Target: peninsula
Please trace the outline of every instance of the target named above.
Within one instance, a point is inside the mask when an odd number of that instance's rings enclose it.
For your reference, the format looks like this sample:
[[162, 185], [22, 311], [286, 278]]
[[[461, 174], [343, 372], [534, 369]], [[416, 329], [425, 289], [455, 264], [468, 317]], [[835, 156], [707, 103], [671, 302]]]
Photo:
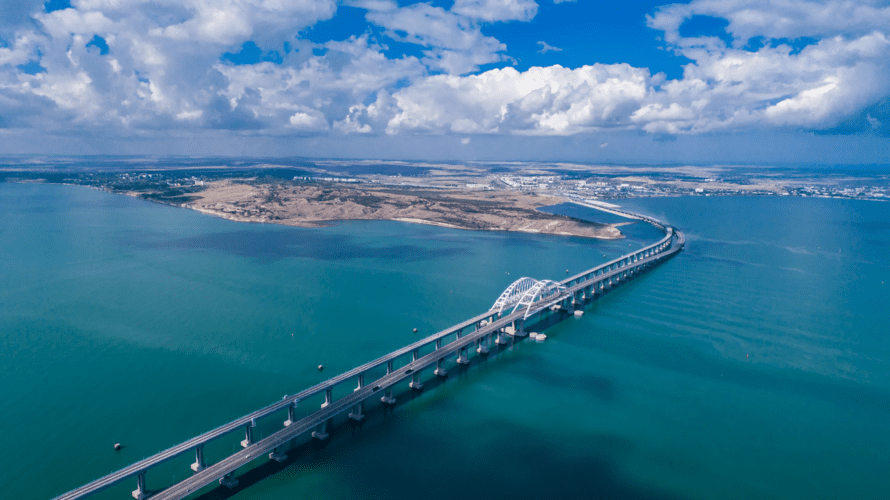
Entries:
[[264, 183], [251, 179], [247, 181], [220, 180], [204, 184], [204, 189], [188, 196], [189, 201], [182, 206], [237, 221], [254, 222], [268, 222], [303, 227], [320, 227], [339, 220], [391, 220], [473, 230], [497, 230], [614, 239], [623, 237], [615, 225], [593, 223], [569, 217], [541, 212], [536, 208], [566, 202], [564, 198], [529, 193], [407, 188], [376, 186], [353, 186], [345, 183], [331, 182], [303, 184], [283, 183]]

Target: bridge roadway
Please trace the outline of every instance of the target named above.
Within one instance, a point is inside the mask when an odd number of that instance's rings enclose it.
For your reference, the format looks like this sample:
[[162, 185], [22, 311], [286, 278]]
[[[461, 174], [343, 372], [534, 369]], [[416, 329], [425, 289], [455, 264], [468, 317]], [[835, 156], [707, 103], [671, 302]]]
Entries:
[[[523, 309], [498, 319], [496, 312], [488, 311], [321, 383], [168, 449], [57, 497], [55, 500], [71, 500], [84, 498], [127, 479], [143, 474], [154, 466], [185, 453], [196, 450], [208, 442], [251, 425], [252, 421], [285, 409], [295, 403], [325, 391], [383, 365], [451, 335], [462, 333], [465, 328], [476, 326], [476, 330], [461, 337], [398, 369], [342, 398], [335, 400], [320, 410], [204, 469], [190, 477], [152, 496], [152, 499], [182, 498], [244, 465], [273, 450], [366, 399], [376, 392], [381, 392], [397, 383], [480, 340], [496, 334], [503, 328], [523, 318], [527, 310]], [[628, 214], [665, 229], [666, 236], [660, 241], [561, 281], [567, 288], [565, 292], [549, 297], [533, 305], [532, 315], [573, 297], [584, 288], [593, 287], [592, 293], [600, 293], [607, 283], [672, 255], [683, 248], [686, 239], [682, 233], [636, 214]], [[480, 321], [489, 321], [487, 325], [478, 327]], [[673, 237], [678, 240], [672, 245]]]

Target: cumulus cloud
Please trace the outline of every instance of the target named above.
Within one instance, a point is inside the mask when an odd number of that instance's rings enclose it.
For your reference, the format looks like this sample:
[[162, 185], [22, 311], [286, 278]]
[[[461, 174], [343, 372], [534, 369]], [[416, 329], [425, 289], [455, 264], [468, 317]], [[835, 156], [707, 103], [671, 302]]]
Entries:
[[695, 15], [726, 19], [729, 23], [726, 31], [734, 37], [734, 46], [741, 47], [754, 37], [773, 39], [810, 37], [819, 38], [843, 35], [854, 37], [865, 35], [875, 30], [885, 31], [890, 23], [890, 6], [879, 0], [785, 0], [778, 2], [767, 0], [754, 0], [739, 2], [724, 0], [696, 0], [687, 4], [673, 4], [660, 8], [653, 16], [647, 16], [649, 26], [664, 31], [667, 42], [685, 45], [695, 40], [684, 40], [679, 32], [682, 24]]
[[385, 28], [388, 35], [397, 41], [425, 46], [423, 62], [430, 67], [454, 74], [462, 74], [477, 70], [480, 65], [501, 61], [505, 57], [500, 53], [506, 50], [506, 46], [495, 38], [483, 35], [479, 26], [471, 18], [428, 4], [421, 3], [402, 8], [397, 8], [391, 5], [384, 5], [382, 9], [370, 11], [366, 16], [369, 21]]
[[[579, 67], [532, 67], [522, 72], [509, 67], [479, 72], [484, 65], [510, 62], [509, 46], [483, 30], [492, 23], [531, 21], [539, 8], [534, 0], [456, 0], [449, 9], [419, 2], [402, 7], [390, 0], [346, 0], [343, 4], [366, 10], [367, 31], [346, 39], [313, 44], [301, 32], [336, 15], [337, 2], [330, 0], [71, 0], [71, 7], [47, 13], [41, 0], [12, 0], [0, 24], [0, 128], [35, 127], [50, 131], [109, 130], [138, 134], [148, 131], [215, 129], [242, 134], [299, 135], [330, 134], [455, 134], [465, 139], [474, 134], [567, 135], [599, 130], [637, 130], [655, 134], [691, 134], [770, 127], [824, 130], [854, 118], [863, 125], [855, 130], [879, 130], [888, 117], [875, 107], [890, 95], [890, 7], [879, 1], [817, 0], [752, 1], [700, 0], [657, 8], [645, 19], [650, 27], [662, 31], [665, 48], [689, 59], [681, 78], [672, 80], [626, 64], [589, 64]], [[702, 15], [726, 20], [726, 37], [697, 36], [688, 23]], [[387, 56], [390, 41], [415, 47], [414, 55]], [[237, 65], [230, 56], [249, 46], [260, 56]], [[562, 50], [539, 40], [541, 54]]]
[[[559, 67], [532, 68], [523, 74], [512, 70], [493, 70], [479, 75], [430, 77], [394, 94], [399, 110], [388, 125], [387, 132], [466, 133], [503, 133], [559, 135], [612, 128], [637, 128], [655, 134], [682, 134], [765, 127], [827, 128], [890, 94], [890, 43], [883, 20], [890, 8], [869, 4], [791, 1], [773, 7], [773, 3], [759, 2], [740, 4], [719, 0], [707, 0], [665, 7], [649, 19], [650, 26], [664, 30], [670, 48], [693, 61], [685, 67], [682, 79], [668, 81], [643, 69], [620, 65], [594, 65], [571, 70]], [[726, 16], [734, 45], [728, 48], [721, 39], [680, 36], [680, 26], [695, 15]], [[822, 36], [803, 47], [792, 47], [786, 38]], [[744, 48], [754, 36], [767, 39], [759, 49]]]
[[648, 70], [635, 68], [626, 64], [608, 65], [597, 64], [572, 70], [558, 66], [544, 68], [534, 67], [523, 73], [512, 68], [498, 69], [466, 77], [443, 75], [429, 77], [393, 94], [399, 111], [388, 123], [387, 132], [482, 133], [514, 133], [538, 135], [565, 135], [598, 128], [612, 128], [630, 126], [629, 115], [646, 97], [651, 81]]

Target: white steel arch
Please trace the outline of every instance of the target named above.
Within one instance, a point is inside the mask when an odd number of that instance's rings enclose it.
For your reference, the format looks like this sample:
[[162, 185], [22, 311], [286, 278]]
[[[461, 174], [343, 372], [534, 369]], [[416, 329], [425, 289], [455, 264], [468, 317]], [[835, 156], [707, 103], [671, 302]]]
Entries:
[[526, 292], [539, 282], [539, 281], [529, 277], [522, 277], [511, 284], [505, 290], [489, 310], [497, 310], [499, 316], [504, 309], [514, 306]]
[[514, 307], [513, 312], [525, 306], [526, 310], [523, 319], [527, 319], [531, 313], [531, 308], [533, 304], [539, 301], [561, 293], [567, 290], [565, 286], [556, 282], [548, 280], [539, 281], [521, 296]]
[[499, 315], [506, 309], [513, 307], [511, 314], [522, 307], [526, 308], [525, 320], [530, 315], [531, 307], [534, 303], [565, 291], [566, 287], [559, 283], [549, 280], [537, 280], [527, 277], [523, 277], [513, 283], [504, 291], [491, 308], [491, 310], [497, 310]]

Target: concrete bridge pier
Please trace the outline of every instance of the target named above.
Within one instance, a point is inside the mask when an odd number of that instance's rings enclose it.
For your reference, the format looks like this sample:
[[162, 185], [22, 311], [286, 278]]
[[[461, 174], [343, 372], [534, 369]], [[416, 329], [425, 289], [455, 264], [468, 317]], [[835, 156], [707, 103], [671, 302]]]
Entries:
[[458, 355], [456, 361], [458, 364], [467, 365], [470, 363], [468, 358], [467, 355], [467, 351], [466, 347], [465, 347], [458, 350]]
[[225, 475], [219, 479], [219, 484], [228, 488], [233, 489], [238, 486], [239, 482], [234, 476], [234, 471]]
[[[444, 358], [439, 358], [436, 363], [436, 368], [434, 374], [441, 377], [447, 377], [447, 372], [444, 368]], [[440, 351], [441, 347], [441, 339], [437, 339], [435, 343], [435, 349]]]
[[[412, 376], [412, 380], [409, 384], [410, 388], [418, 391], [423, 389], [423, 385], [420, 381], [419, 377], [420, 373], [420, 369], [419, 368], [414, 371]], [[416, 362], [420, 357], [418, 349], [414, 349], [412, 355], [412, 362]]]
[[354, 390], [354, 392], [361, 390], [364, 386], [364, 374], [359, 374], [357, 378], [358, 385], [357, 386]]
[[448, 373], [447, 372], [444, 368], [444, 358], [441, 358], [437, 360], [436, 364], [436, 368], [434, 372], [434, 374], [440, 377], [447, 377]]
[[133, 498], [137, 500], [142, 500], [148, 497], [146, 492], [145, 485], [145, 472], [143, 471], [137, 475], [137, 488], [132, 493]]
[[363, 413], [363, 402], [360, 402], [352, 406], [352, 411], [348, 414], [348, 418], [358, 422], [362, 421], [366, 417]]
[[381, 402], [388, 405], [393, 405], [396, 403], [396, 399], [392, 395], [392, 386], [384, 388], [384, 396], [381, 397]]
[[329, 435], [326, 431], [328, 421], [324, 420], [316, 426], [316, 429], [312, 432], [311, 437], [318, 440], [322, 441], [328, 439]]
[[269, 455], [269, 459], [273, 460], [280, 463], [286, 460], [287, 460], [288, 456], [284, 453], [280, 452], [278, 448], [274, 448], [272, 452]]
[[[459, 364], [466, 365], [470, 363], [467, 357], [467, 351], [465, 347], [458, 350], [456, 362]], [[456, 337], [458, 340], [462, 338], [463, 334], [462, 329], [458, 329], [456, 332]]]
[[295, 416], [295, 410], [298, 404], [296, 400], [288, 406], [288, 417], [286, 421], [284, 421], [284, 426], [287, 427], [291, 425], [296, 421]]
[[573, 314], [574, 312], [575, 305], [574, 294], [573, 296], [567, 297], [561, 301], [564, 310], [569, 314]]
[[409, 388], [419, 391], [423, 389], [423, 383], [420, 382], [420, 376], [419, 369], [412, 374], [412, 380], [409, 384]]
[[325, 390], [325, 401], [326, 402], [322, 403], [321, 408], [324, 408], [330, 405], [332, 401], [332, 390], [333, 389], [329, 388]]
[[254, 443], [253, 431], [253, 427], [256, 425], [254, 420], [250, 421], [252, 422], [245, 426], [245, 439], [240, 442], [242, 447], [246, 448]]
[[481, 355], [487, 355], [489, 352], [489, 345], [488, 347], [490, 337], [487, 335], [477, 340], [476, 345], [476, 352]]
[[204, 456], [204, 447], [203, 445], [196, 448], [196, 462], [190, 465], [191, 469], [196, 473], [199, 472], [205, 468], [206, 468], [206, 464]]
[[523, 337], [527, 336], [527, 332], [525, 332], [524, 327], [524, 319], [518, 319], [513, 322], [514, 334], [513, 332], [514, 337]]
[[495, 343], [499, 345], [507, 345], [508, 343], [505, 332], [504, 333], [503, 329], [499, 329], [496, 336]]

